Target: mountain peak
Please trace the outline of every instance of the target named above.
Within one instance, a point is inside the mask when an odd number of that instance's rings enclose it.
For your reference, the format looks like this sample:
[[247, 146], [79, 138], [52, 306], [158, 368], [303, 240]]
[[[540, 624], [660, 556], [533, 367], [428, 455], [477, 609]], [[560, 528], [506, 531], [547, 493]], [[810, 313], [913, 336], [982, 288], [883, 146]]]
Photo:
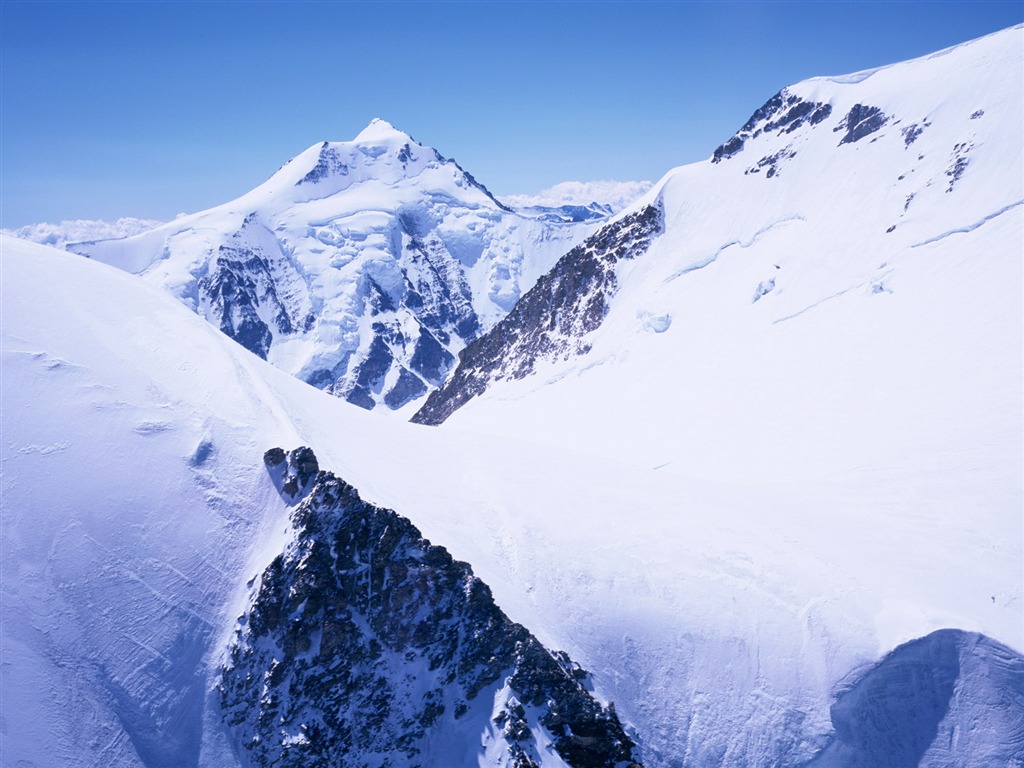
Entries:
[[398, 129], [389, 122], [381, 118], [374, 118], [370, 122], [354, 139], [354, 143], [377, 143], [393, 141], [397, 139], [403, 142], [409, 142], [414, 141], [409, 135]]

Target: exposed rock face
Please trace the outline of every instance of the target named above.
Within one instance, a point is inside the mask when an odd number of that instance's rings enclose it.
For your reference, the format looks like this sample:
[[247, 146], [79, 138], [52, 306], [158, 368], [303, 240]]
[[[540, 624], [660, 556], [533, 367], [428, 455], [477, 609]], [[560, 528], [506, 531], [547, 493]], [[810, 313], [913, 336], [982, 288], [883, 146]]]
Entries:
[[319, 471], [307, 487], [317, 459], [307, 447], [286, 454], [279, 448], [267, 452], [265, 462], [288, 501], [305, 489], [306, 496], [292, 512], [296, 539], [260, 576], [220, 677], [221, 703], [234, 741], [247, 764], [258, 766], [337, 766], [403, 766], [453, 765], [460, 741], [473, 766], [483, 747], [496, 763], [524, 768], [541, 764], [540, 752], [550, 745], [573, 768], [609, 768], [631, 764], [634, 746], [612, 709], [602, 706], [586, 690], [587, 675], [563, 653], [551, 654], [523, 627], [510, 621], [494, 603], [489, 588], [444, 549], [427, 542], [406, 518], [362, 501], [355, 489], [330, 473]]
[[296, 186], [310, 183], [314, 184], [333, 175], [348, 175], [348, 166], [343, 161], [337, 151], [331, 147], [329, 142], [324, 142], [321, 147], [320, 154], [316, 165], [302, 178], [296, 182]]
[[836, 128], [832, 129], [837, 132], [843, 130], [847, 131], [838, 144], [853, 143], [877, 131], [889, 121], [889, 117], [884, 114], [880, 108], [874, 106], [855, 104]]
[[286, 336], [309, 329], [315, 321], [311, 302], [306, 294], [304, 281], [272, 236], [260, 223], [257, 214], [247, 216], [241, 229], [211, 257], [206, 273], [197, 281], [197, 302], [200, 312], [227, 335], [252, 352], [265, 359], [276, 336]]
[[460, 354], [458, 367], [443, 387], [434, 391], [413, 418], [414, 423], [439, 424], [465, 403], [485, 390], [490, 382], [502, 379], [520, 379], [531, 373], [541, 359], [567, 358], [590, 351], [585, 336], [599, 327], [608, 311], [608, 299], [617, 289], [616, 265], [622, 260], [635, 258], [644, 253], [663, 226], [663, 212], [660, 203], [647, 206], [604, 227], [568, 253], [519, 301], [510, 313], [489, 332], [467, 346]]
[[924, 131], [932, 124], [926, 120], [919, 123], [914, 123], [901, 129], [901, 133], [904, 138], [905, 147], [908, 147], [916, 141]]
[[718, 163], [734, 156], [743, 150], [748, 140], [754, 139], [763, 134], [775, 132], [779, 135], [792, 133], [805, 125], [816, 125], [831, 116], [832, 108], [828, 103], [806, 101], [784, 88], [758, 109], [754, 113], [735, 135], [715, 150], [712, 157], [712, 163]]
[[[369, 340], [353, 354], [345, 355], [329, 368], [315, 368], [302, 375], [308, 382], [370, 410], [382, 401], [390, 408], [398, 408], [440, 384], [456, 361], [449, 347], [457, 348], [478, 335], [481, 323], [473, 307], [473, 294], [465, 275], [442, 241], [413, 210], [396, 216], [396, 231], [390, 236], [403, 255], [385, 266], [368, 270], [361, 278], [359, 314], [368, 319]], [[314, 296], [268, 229], [261, 238], [253, 232], [263, 229], [256, 214], [251, 214], [229, 244], [220, 246], [205, 275], [197, 283], [198, 303], [207, 319], [248, 349], [266, 360], [274, 341], [303, 336], [315, 327]], [[312, 183], [340, 172], [333, 162], [337, 152], [325, 146], [320, 163], [299, 183]]]
[[982, 765], [999, 766], [1021, 765], [1024, 758], [1024, 656], [983, 635], [948, 628], [899, 646], [840, 693], [830, 711], [835, 734], [833, 741], [807, 768], [857, 768], [882, 765], [897, 768]]
[[75, 251], [124, 268], [169, 291], [245, 348], [310, 384], [365, 408], [401, 408], [441, 384], [455, 364], [459, 350], [496, 323], [556, 260], [594, 230], [611, 211], [595, 205], [545, 214], [513, 212], [455, 162], [383, 121], [375, 120], [352, 141], [318, 143], [287, 163], [265, 183], [230, 204], [176, 219], [136, 238], [76, 244]]
[[280, 448], [269, 449], [264, 455], [264, 464], [281, 496], [289, 503], [296, 503], [306, 496], [319, 473], [319, 462], [312, 450], [307, 447], [301, 447], [288, 454]]
[[973, 142], [965, 141], [955, 145], [951, 154], [950, 165], [945, 174], [949, 179], [946, 193], [951, 192], [968, 167], [970, 161], [968, 155], [974, 147]]

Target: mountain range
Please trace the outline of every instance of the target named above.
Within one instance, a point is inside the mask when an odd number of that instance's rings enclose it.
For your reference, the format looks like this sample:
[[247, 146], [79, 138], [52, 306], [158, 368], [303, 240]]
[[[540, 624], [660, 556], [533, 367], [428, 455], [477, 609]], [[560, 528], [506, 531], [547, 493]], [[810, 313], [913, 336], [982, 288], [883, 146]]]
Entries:
[[1015, 27], [911, 62], [790, 85], [771, 98], [702, 162], [673, 169], [627, 206], [506, 205], [455, 163], [380, 120], [350, 142], [316, 144], [239, 200], [120, 239], [71, 244], [76, 254], [3, 236], [2, 764], [21, 766], [509, 766], [515, 768], [729, 766], [1024, 766], [1024, 611], [1022, 605], [1024, 466], [1024, 173], [1024, 27]]
[[296, 156], [254, 191], [215, 209], [183, 217], [133, 237], [72, 244], [70, 249], [135, 273], [169, 291], [247, 349], [309, 383], [369, 410], [380, 404], [394, 411], [421, 398], [447, 377], [461, 348], [509, 311], [521, 295], [564, 252], [613, 212], [605, 205], [528, 206], [517, 212], [502, 203], [456, 163], [377, 118], [351, 142], [323, 142]]

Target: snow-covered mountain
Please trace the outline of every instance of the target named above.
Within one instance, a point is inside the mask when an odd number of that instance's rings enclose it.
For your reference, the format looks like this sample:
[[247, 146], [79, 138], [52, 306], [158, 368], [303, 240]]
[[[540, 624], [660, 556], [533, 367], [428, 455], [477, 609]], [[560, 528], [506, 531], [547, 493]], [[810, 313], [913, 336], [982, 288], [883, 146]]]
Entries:
[[[820, 411], [847, 411], [849, 431], [860, 431], [870, 419], [876, 435], [917, 434], [916, 426], [949, 435], [949, 420], [978, 408], [977, 390], [989, 391], [985, 419], [993, 420], [992, 396], [1012, 413], [1018, 404], [1013, 351], [1020, 337], [1017, 284], [1024, 205], [1020, 29], [1013, 29], [923, 59], [843, 77], [817, 78], [786, 88], [757, 110], [737, 134], [717, 148], [708, 162], [674, 169], [640, 200], [559, 262], [503, 321], [465, 350], [461, 367], [414, 417], [435, 424], [495, 382], [520, 379], [543, 366], [544, 374], [511, 386], [494, 386], [490, 403], [479, 410], [489, 426], [501, 417], [517, 432], [564, 430], [566, 440], [586, 435], [617, 454], [632, 434], [638, 456], [663, 451], [646, 430], [630, 427], [670, 417], [681, 434], [699, 423], [726, 445], [755, 444], [768, 454], [777, 434], [803, 429], [810, 451], [840, 440]], [[659, 209], [661, 234], [624, 246], [612, 238], [640, 216], [652, 220]], [[598, 392], [616, 403], [599, 419], [569, 402], [598, 403]], [[771, 404], [791, 400], [790, 387], [801, 389], [802, 414], [785, 413]], [[583, 282], [584, 263], [604, 263], [605, 278]], [[858, 397], [876, 399], [866, 414], [857, 414]], [[951, 344], [951, 339], [976, 339], [988, 345]], [[891, 428], [914, 418], [908, 432]], [[587, 323], [566, 322], [589, 312]]]
[[588, 208], [605, 210], [611, 213], [617, 213], [632, 204], [650, 189], [654, 185], [649, 181], [622, 181], [604, 180], [600, 181], [583, 182], [573, 181], [560, 183], [534, 194], [504, 195], [501, 200], [507, 205], [517, 210], [561, 209]]
[[393, 410], [417, 400], [444, 380], [462, 346], [506, 314], [543, 271], [612, 212], [598, 204], [570, 209], [548, 208], [517, 213], [497, 200], [464, 169], [378, 118], [350, 142], [317, 144], [294, 158], [257, 189], [221, 207], [177, 219], [139, 237], [73, 245], [72, 250], [133, 272], [172, 293], [249, 350], [307, 382], [367, 409], [382, 403]]
[[[169, 255], [139, 277], [53, 249], [0, 237], [2, 336], [2, 765], [226, 766], [331, 764], [345, 748], [354, 764], [484, 766], [719, 766], [1014, 765], [1024, 758], [1022, 360], [1022, 27], [911, 63], [788, 87], [707, 162], [676, 170], [537, 279], [504, 320], [463, 351], [461, 369], [429, 403], [441, 425], [428, 428], [350, 406], [258, 359], [167, 294], [158, 275], [171, 275]], [[214, 239], [219, 260], [257, 236], [245, 204], [227, 241]]]
[[[979, 589], [967, 602], [1012, 620], [996, 638], [1021, 648], [1022, 464], [1024, 178], [1022, 156], [1024, 30], [1016, 28], [918, 60], [844, 77], [819, 78], [792, 86], [773, 97], [705, 162], [672, 170], [651, 192], [560, 260], [492, 331], [466, 347], [449, 382], [430, 396], [413, 420], [513, 440], [537, 439], [702, 483], [746, 489], [755, 528], [803, 543], [798, 558], [828, 554], [834, 572], [850, 573], [849, 596], [869, 597], [862, 618], [885, 649], [944, 626], [970, 627], [953, 595]], [[645, 728], [648, 740], [686, 744], [685, 751], [658, 752], [658, 760], [753, 765], [762, 733], [788, 731], [744, 696], [775, 695], [763, 630], [749, 630], [760, 639], [729, 654], [695, 641], [685, 677], [711, 659], [746, 670], [747, 679], [658, 680], [686, 718]], [[782, 633], [804, 634], [823, 627], [811, 614], [835, 598], [799, 591], [784, 601], [798, 624]], [[758, 589], [772, 578], [762, 557], [740, 546], [720, 577], [758, 572]], [[730, 719], [705, 693], [724, 689], [738, 694], [730, 706], [750, 717], [729, 733], [709, 727], [707, 720]], [[978, 547], [991, 555], [989, 576], [962, 580]], [[998, 759], [952, 757], [938, 750], [921, 764], [1001, 764]], [[792, 765], [802, 746], [778, 739], [774, 759]], [[1020, 718], [1000, 738], [1019, 759]], [[837, 750], [832, 765], [878, 764]], [[649, 659], [668, 653], [658, 639], [636, 653]], [[697, 522], [684, 492], [674, 512]], [[942, 544], [931, 534], [955, 529], [964, 538]], [[704, 557], [696, 547], [679, 556]], [[788, 496], [798, 486], [803, 503]]]
[[856, 766], [1019, 765], [1024, 754], [1024, 666], [1019, 653], [984, 636], [955, 630], [940, 630], [920, 639], [904, 644], [867, 670], [859, 670], [839, 686], [831, 715], [836, 734], [832, 742], [808, 767]]
[[[558, 767], [627, 765], [635, 746], [611, 706], [596, 699], [591, 677], [564, 652], [553, 653], [496, 605], [487, 584], [400, 514], [363, 502], [356, 488], [321, 468], [312, 450], [263, 450], [263, 445], [310, 441], [324, 447], [325, 465], [350, 469], [363, 487], [385, 488], [441, 500], [464, 464], [483, 447], [454, 441], [444, 449], [430, 432], [353, 408], [260, 361], [167, 295], [130, 275], [64, 252], [3, 237], [3, 465], [2, 614], [3, 766], [228, 766], [315, 765], [347, 753], [346, 765], [476, 765], [479, 752], [493, 765]], [[423, 520], [435, 532], [452, 533], [446, 518], [468, 514], [473, 503]], [[489, 544], [477, 526], [463, 543]], [[37, 313], [49, 301], [61, 307], [61, 313]]]

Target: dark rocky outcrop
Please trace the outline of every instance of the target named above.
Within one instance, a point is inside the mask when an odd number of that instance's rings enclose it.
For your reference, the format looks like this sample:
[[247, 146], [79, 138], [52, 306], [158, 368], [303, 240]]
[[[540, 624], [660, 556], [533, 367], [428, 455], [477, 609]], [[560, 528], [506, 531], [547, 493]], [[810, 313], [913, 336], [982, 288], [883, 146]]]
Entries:
[[296, 186], [304, 184], [314, 184], [323, 180], [328, 177], [337, 175], [341, 176], [348, 175], [350, 168], [343, 162], [336, 149], [330, 146], [329, 142], [324, 142], [321, 146], [318, 162], [304, 177], [297, 182]]
[[405, 368], [400, 368], [399, 377], [395, 384], [387, 393], [384, 398], [385, 405], [392, 409], [397, 409], [414, 399], [421, 397], [427, 392], [427, 387], [421, 379]]
[[792, 150], [789, 144], [785, 148], [762, 158], [755, 165], [745, 170], [743, 174], [759, 173], [763, 170], [766, 170], [765, 178], [771, 178], [778, 175], [780, 167], [784, 161], [796, 156], [796, 152]]
[[740, 135], [735, 135], [726, 142], [715, 149], [712, 158], [712, 163], [717, 163], [724, 159], [728, 159], [742, 150], [745, 144], [745, 137]]
[[302, 281], [278, 246], [269, 250], [256, 242], [260, 239], [249, 235], [261, 227], [255, 214], [250, 214], [230, 241], [217, 249], [205, 274], [197, 282], [197, 295], [200, 311], [224, 333], [261, 358], [266, 358], [275, 333], [286, 335], [311, 328], [315, 318], [302, 302], [290, 301], [279, 293], [281, 289]]
[[[365, 503], [354, 488], [328, 472], [318, 471], [291, 514], [296, 538], [257, 581], [220, 676], [219, 689], [225, 721], [247, 766], [427, 766], [432, 735], [457, 732], [457, 721], [474, 713], [493, 720], [495, 737], [511, 765], [523, 768], [540, 763], [535, 733], [542, 727], [545, 739], [568, 765], [578, 768], [622, 768], [632, 763], [634, 746], [612, 708], [603, 707], [587, 692], [588, 676], [563, 653], [551, 654], [523, 627], [510, 621], [493, 601], [489, 588], [473, 575], [470, 565], [454, 560], [444, 548], [430, 544], [410, 522], [394, 512]], [[273, 448], [264, 459], [273, 477], [294, 479], [301, 490], [317, 463], [311, 450], [303, 447], [288, 454]]]
[[309, 447], [301, 447], [289, 453], [280, 448], [269, 449], [264, 455], [264, 464], [277, 490], [288, 503], [294, 503], [305, 497], [319, 473], [319, 463], [314, 453]]
[[968, 155], [973, 148], [973, 142], [963, 142], [955, 145], [952, 151], [950, 165], [944, 173], [950, 179], [945, 192], [951, 192], [968, 167], [970, 161]]
[[904, 137], [905, 147], [908, 147], [916, 141], [926, 128], [930, 126], [930, 122], [925, 121], [921, 123], [914, 123], [901, 129], [901, 133]]
[[531, 373], [541, 359], [564, 359], [590, 351], [585, 336], [599, 327], [608, 311], [608, 299], [617, 289], [616, 265], [622, 260], [635, 258], [647, 251], [652, 239], [662, 229], [663, 213], [659, 203], [647, 206], [604, 227], [560, 259], [493, 329], [468, 345], [459, 355], [459, 365], [443, 387], [433, 391], [412, 421], [425, 424], [439, 424], [465, 403], [485, 390], [490, 382], [502, 379], [520, 379]]
[[859, 104], [853, 106], [837, 127], [832, 130], [836, 132], [844, 130], [846, 131], [839, 143], [840, 146], [849, 143], [854, 143], [877, 131], [889, 121], [889, 118], [879, 107]]
[[717, 163], [734, 156], [743, 150], [749, 140], [754, 139], [763, 134], [776, 133], [780, 135], [792, 133], [805, 125], [815, 125], [830, 117], [833, 107], [827, 103], [807, 101], [783, 89], [758, 109], [754, 113], [736, 134], [713, 151], [712, 163]]

